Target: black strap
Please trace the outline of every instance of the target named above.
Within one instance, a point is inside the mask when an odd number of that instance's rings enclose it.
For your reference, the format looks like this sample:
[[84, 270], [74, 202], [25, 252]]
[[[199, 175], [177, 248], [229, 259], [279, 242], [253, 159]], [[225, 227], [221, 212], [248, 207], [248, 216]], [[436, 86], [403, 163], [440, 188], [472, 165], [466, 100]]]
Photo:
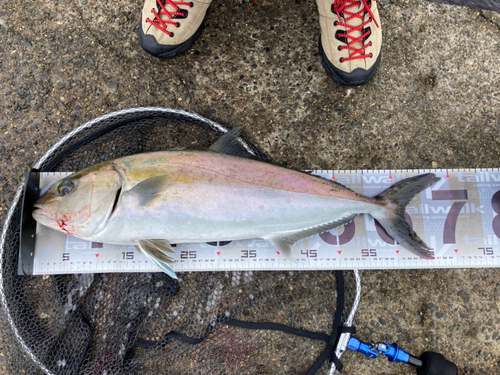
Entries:
[[334, 362], [338, 370], [342, 370], [343, 366], [339, 359], [335, 356], [335, 348], [339, 338], [338, 329], [340, 325], [343, 311], [344, 303], [344, 280], [342, 271], [336, 271], [337, 291], [337, 304], [334, 319], [332, 333], [326, 347], [322, 353], [305, 375], [312, 375], [316, 373], [321, 367], [325, 361], [329, 358]]
[[134, 341], [133, 345], [127, 352], [124, 357], [124, 362], [126, 366], [131, 362], [135, 355], [135, 351], [137, 348], [150, 349], [158, 348], [163, 350], [171, 340], [174, 339], [191, 345], [195, 345], [200, 343], [204, 341], [207, 337], [209, 333], [209, 328], [207, 328], [204, 335], [199, 338], [194, 338], [175, 331], [172, 331], [166, 334], [161, 340], [157, 341], [135, 339], [134, 335], [130, 336], [130, 341]]
[[319, 340], [329, 342], [330, 336], [325, 333], [319, 332], [313, 332], [302, 329], [299, 329], [276, 323], [269, 323], [265, 322], [261, 323], [256, 323], [241, 321], [233, 319], [230, 319], [223, 322], [225, 324], [242, 328], [258, 330], [264, 329], [267, 330], [279, 331], [315, 340]]
[[137, 340], [135, 347], [139, 347], [147, 349], [150, 349], [155, 347], [159, 347], [163, 348], [173, 339], [192, 345], [198, 344], [205, 340], [206, 335], [200, 338], [194, 338], [180, 333], [175, 331], [172, 331], [165, 335], [165, 336], [162, 340], [158, 341]]
[[355, 334], [356, 332], [356, 327], [352, 326], [343, 326], [339, 328], [339, 332], [340, 334], [345, 333]]
[[[340, 371], [343, 369], [343, 365], [339, 358], [336, 355], [334, 349], [331, 353], [330, 357], [331, 361], [335, 364], [337, 370]], [[339, 338], [342, 333], [350, 333], [351, 335], [355, 333], [356, 331], [356, 327], [349, 327], [343, 326], [338, 329]], [[338, 344], [338, 339], [335, 344], [335, 348], [336, 348]]]
[[[331, 335], [321, 332], [314, 332], [302, 329], [299, 329], [277, 323], [259, 322], [247, 322], [229, 318], [223, 315], [218, 316], [214, 322], [246, 329], [279, 331], [290, 334], [315, 340], [325, 341], [327, 344], [324, 350], [308, 371], [306, 375], [314, 375], [329, 358], [334, 362], [338, 371], [342, 370], [343, 365], [334, 353], [341, 333], [355, 333], [355, 327], [340, 327], [344, 303], [344, 281], [342, 271], [336, 271], [337, 291], [337, 303]], [[136, 340], [133, 346], [125, 356], [125, 363], [131, 361], [135, 354], [135, 349], [139, 347], [144, 349], [163, 348], [173, 339], [189, 344], [194, 345], [198, 344], [204, 341], [213, 329], [213, 325], [211, 323], [205, 330], [204, 336], [198, 338], [194, 338], [175, 331], [168, 332], [160, 341]]]

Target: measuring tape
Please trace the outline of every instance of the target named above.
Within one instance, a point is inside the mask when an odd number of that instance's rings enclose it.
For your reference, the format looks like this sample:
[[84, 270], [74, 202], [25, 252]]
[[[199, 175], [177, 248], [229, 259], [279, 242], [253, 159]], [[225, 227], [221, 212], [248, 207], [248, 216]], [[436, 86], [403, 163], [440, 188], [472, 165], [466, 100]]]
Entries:
[[[259, 239], [213, 243], [176, 244], [175, 272], [190, 271], [316, 270], [365, 269], [463, 268], [474, 267], [500, 267], [500, 169], [456, 169], [451, 170], [388, 170], [370, 171], [366, 170], [346, 171], [318, 170], [311, 173], [336, 181], [363, 195], [374, 196], [402, 179], [425, 173], [435, 173], [442, 180], [415, 197], [406, 208], [406, 219], [417, 233], [434, 250], [435, 260], [425, 260], [396, 244], [370, 215], [361, 215], [352, 222], [344, 226], [298, 242], [293, 249], [294, 262], [284, 258], [270, 242]], [[78, 273], [133, 272], [158, 272], [158, 268], [132, 246], [122, 246], [94, 243], [78, 239], [42, 226], [29, 219], [32, 205], [38, 196], [54, 182], [70, 174], [61, 172], [29, 173], [26, 184], [23, 220], [19, 273], [36, 275]]]

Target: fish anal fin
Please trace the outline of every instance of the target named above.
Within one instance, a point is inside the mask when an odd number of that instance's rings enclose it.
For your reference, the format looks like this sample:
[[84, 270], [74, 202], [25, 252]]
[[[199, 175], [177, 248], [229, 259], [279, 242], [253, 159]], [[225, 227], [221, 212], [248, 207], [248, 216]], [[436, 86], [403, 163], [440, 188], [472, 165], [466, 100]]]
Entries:
[[174, 260], [171, 255], [175, 254], [175, 251], [167, 240], [147, 239], [149, 240], [140, 240], [136, 246], [137, 250], [143, 253], [156, 265], [164, 272], [172, 278], [177, 279], [173, 266]]
[[302, 240], [338, 227], [348, 223], [355, 219], [359, 214], [353, 214], [338, 220], [327, 223], [289, 234], [281, 235], [283, 234], [277, 234], [269, 236], [264, 239], [269, 241], [281, 251], [286, 258], [295, 262], [296, 262], [292, 255], [292, 248], [295, 243]]
[[139, 205], [146, 205], [157, 196], [162, 193], [166, 191], [169, 185], [169, 179], [167, 175], [159, 175], [154, 177], [147, 179], [141, 182], [127, 192], [127, 194], [132, 194], [136, 195], [139, 199]]
[[287, 258], [287, 259], [297, 264], [297, 260], [293, 258], [292, 251], [292, 246], [293, 246], [295, 242], [292, 242], [286, 237], [275, 236], [277, 237], [267, 238], [265, 239], [269, 241]]
[[231, 155], [252, 159], [259, 160], [263, 160], [255, 155], [246, 148], [243, 143], [238, 140], [241, 128], [235, 128], [228, 131], [223, 135], [208, 148], [209, 151], [224, 153]]

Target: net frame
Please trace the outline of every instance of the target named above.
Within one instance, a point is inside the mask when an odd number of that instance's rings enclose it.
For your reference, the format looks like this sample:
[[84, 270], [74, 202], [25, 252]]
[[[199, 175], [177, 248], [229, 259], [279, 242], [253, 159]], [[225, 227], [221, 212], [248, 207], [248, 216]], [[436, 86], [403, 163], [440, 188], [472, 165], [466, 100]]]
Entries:
[[[344, 310], [344, 315], [341, 326], [344, 327], [354, 327], [353, 323], [358, 309], [361, 297], [361, 291], [362, 287], [360, 275], [358, 270], [352, 270], [352, 277], [354, 278], [354, 282], [345, 282], [351, 285], [354, 283], [355, 287], [354, 291], [348, 292], [346, 299], [352, 299], [344, 303], [344, 307], [351, 305], [351, 309], [348, 311], [345, 307]], [[350, 332], [342, 332], [340, 335], [337, 346], [335, 350], [335, 355], [339, 360], [343, 354], [347, 350], [347, 346], [352, 335]], [[329, 375], [333, 375], [337, 368], [335, 362], [332, 362], [329, 372]]]
[[[99, 117], [80, 126], [69, 133], [51, 147], [38, 161], [34, 166], [34, 170], [50, 170], [60, 163], [69, 152], [59, 152], [63, 147], [74, 142], [73, 147], [77, 149], [105, 134], [126, 124], [130, 121], [136, 121], [137, 117], [127, 121], [126, 117], [138, 114], [145, 116], [168, 116], [177, 117], [200, 124], [217, 133], [221, 134], [226, 133], [229, 129], [218, 123], [193, 112], [176, 109], [157, 107], [140, 107], [110, 113]], [[17, 340], [28, 357], [46, 374], [54, 374], [32, 350], [20, 333], [10, 310], [5, 291], [5, 284], [4, 271], [0, 275], [0, 298], [7, 320]], [[358, 271], [344, 272], [344, 275], [350, 274], [353, 282], [345, 282], [348, 286], [345, 300], [341, 326], [351, 327], [360, 301], [361, 284]], [[5, 246], [9, 236], [9, 230], [14, 223], [22, 205], [22, 196], [24, 188], [23, 182], [16, 191], [13, 203], [8, 212], [0, 240], [0, 269], [5, 271]], [[346, 349], [350, 337], [350, 333], [341, 333], [335, 352], [338, 359]], [[249, 152], [266, 160], [270, 159], [250, 143], [243, 138], [239, 138], [241, 143]], [[104, 121], [111, 121], [110, 125], [78, 141], [78, 136]], [[329, 373], [333, 374], [337, 368], [333, 362]], [[113, 123], [113, 119], [124, 117], [124, 120]]]

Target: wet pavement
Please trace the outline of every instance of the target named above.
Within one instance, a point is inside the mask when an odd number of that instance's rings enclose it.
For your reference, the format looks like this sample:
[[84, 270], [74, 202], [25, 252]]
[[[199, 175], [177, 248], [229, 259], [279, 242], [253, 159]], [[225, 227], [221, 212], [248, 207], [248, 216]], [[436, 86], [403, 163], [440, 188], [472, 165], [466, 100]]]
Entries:
[[[279, 164], [298, 169], [390, 169], [499, 167], [500, 83], [500, 14], [415, 0], [378, 1], [383, 30], [382, 61], [373, 81], [363, 87], [345, 88], [333, 82], [324, 72], [318, 51], [319, 23], [315, 1], [287, 0], [278, 3], [265, 0], [214, 0], [209, 9], [202, 37], [183, 55], [165, 62], [149, 56], [138, 46], [137, 33], [143, 3], [118, 0], [111, 4], [94, 0], [30, 2], [0, 0], [0, 217], [3, 223], [17, 187], [39, 157], [64, 135], [81, 124], [109, 112], [132, 107], [157, 106], [187, 109], [233, 127], [243, 127], [245, 135]], [[393, 340], [408, 351], [417, 354], [427, 350], [437, 350], [458, 364], [460, 374], [498, 374], [500, 370], [500, 277], [498, 269], [365, 271], [361, 275], [364, 286], [359, 318], [358, 336], [367, 341]], [[409, 367], [345, 354], [345, 374], [414, 374]], [[5, 342], [0, 344], [0, 373], [2, 359]]]

